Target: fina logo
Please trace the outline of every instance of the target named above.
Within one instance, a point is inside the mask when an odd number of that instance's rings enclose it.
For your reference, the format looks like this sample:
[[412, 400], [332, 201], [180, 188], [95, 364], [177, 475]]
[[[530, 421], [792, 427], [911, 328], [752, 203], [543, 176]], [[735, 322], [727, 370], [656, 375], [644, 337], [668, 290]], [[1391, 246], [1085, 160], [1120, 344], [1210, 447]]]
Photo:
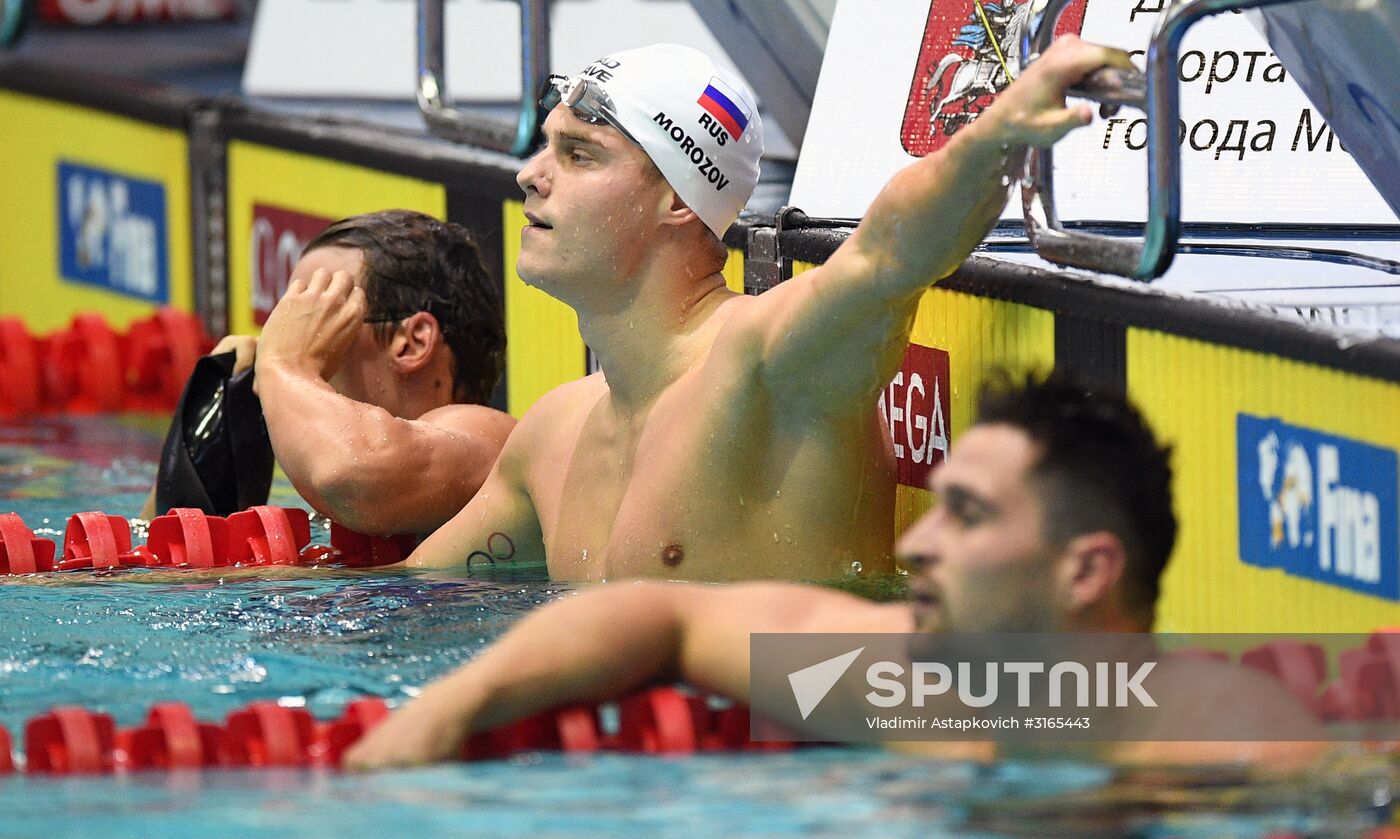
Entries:
[[62, 278], [69, 281], [97, 287], [127, 296], [164, 303], [169, 297], [167, 217], [165, 187], [159, 183], [68, 161], [59, 161], [56, 175], [59, 215], [59, 259]]
[[1270, 419], [1241, 414], [1237, 417], [1237, 453], [1241, 559], [1252, 565], [1281, 569], [1290, 574], [1392, 599], [1400, 599], [1400, 558], [1397, 554], [1397, 458], [1394, 451]]

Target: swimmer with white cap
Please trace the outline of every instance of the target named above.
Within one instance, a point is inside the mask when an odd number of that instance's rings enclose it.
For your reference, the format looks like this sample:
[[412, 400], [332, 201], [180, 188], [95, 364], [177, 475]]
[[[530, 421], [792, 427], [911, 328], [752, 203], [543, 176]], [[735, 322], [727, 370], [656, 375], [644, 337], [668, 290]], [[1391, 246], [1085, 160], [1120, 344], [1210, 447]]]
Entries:
[[893, 571], [894, 466], [888, 436], [876, 412], [877, 395], [899, 369], [921, 294], [960, 264], [996, 221], [1007, 198], [1006, 176], [1025, 146], [1047, 146], [1093, 118], [1089, 105], [1066, 107], [1065, 90], [1100, 66], [1131, 67], [1126, 53], [1063, 37], [940, 151], [905, 168], [878, 195], [861, 225], [825, 264], [756, 297], [726, 289], [723, 235], [747, 202], [757, 181], [764, 131], [756, 100], [744, 82], [693, 49], [666, 44], [614, 53], [555, 83], [542, 149], [519, 172], [526, 216], [517, 268], [521, 278], [571, 306], [601, 371], [548, 392], [523, 416], [481, 492], [409, 558], [411, 567], [461, 566], [509, 540], [516, 560], [545, 561], [554, 580], [588, 580], [643, 576], [719, 581], [753, 578], [820, 579], [844, 575], [858, 562], [865, 571]]

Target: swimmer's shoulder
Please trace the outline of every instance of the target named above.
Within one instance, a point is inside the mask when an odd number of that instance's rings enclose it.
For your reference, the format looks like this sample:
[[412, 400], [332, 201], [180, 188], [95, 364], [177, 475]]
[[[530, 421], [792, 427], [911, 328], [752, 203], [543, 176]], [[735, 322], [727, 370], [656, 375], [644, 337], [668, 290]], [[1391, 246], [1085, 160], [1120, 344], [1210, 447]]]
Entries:
[[601, 372], [596, 372], [580, 378], [570, 381], [555, 387], [537, 399], [521, 418], [520, 424], [523, 429], [553, 423], [591, 407], [607, 390], [606, 380]]
[[606, 391], [606, 383], [601, 373], [596, 373], [559, 385], [540, 397], [524, 414], [514, 428], [506, 445], [506, 452], [527, 452], [573, 428], [585, 417], [587, 412]]
[[516, 420], [508, 414], [488, 406], [477, 404], [454, 403], [431, 410], [419, 417], [419, 421], [453, 432], [469, 436], [504, 441], [516, 424]]
[[756, 374], [761, 371], [766, 348], [766, 342], [773, 319], [772, 307], [757, 296], [736, 294], [725, 299], [707, 324], [710, 346], [703, 366], [710, 384], [725, 383], [730, 390], [755, 383]]

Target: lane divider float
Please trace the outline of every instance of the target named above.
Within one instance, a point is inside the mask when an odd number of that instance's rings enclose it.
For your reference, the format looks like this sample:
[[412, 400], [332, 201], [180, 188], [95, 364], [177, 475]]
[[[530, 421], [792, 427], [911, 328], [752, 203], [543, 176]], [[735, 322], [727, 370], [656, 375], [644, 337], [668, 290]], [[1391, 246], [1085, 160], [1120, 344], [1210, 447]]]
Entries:
[[209, 515], [198, 509], [176, 508], [150, 522], [146, 544], [134, 546], [128, 520], [101, 512], [83, 512], [70, 515], [64, 534], [62, 555], [57, 557], [55, 542], [36, 536], [17, 513], [0, 513], [0, 576], [59, 571], [110, 570], [126, 568], [207, 569], [231, 567], [344, 565], [358, 569], [397, 563], [409, 555], [418, 542], [415, 536], [372, 536], [358, 533], [331, 522], [330, 546], [311, 544], [310, 519], [305, 509], [259, 506], [224, 517]]
[[[230, 713], [222, 724], [199, 721], [184, 703], [164, 702], [151, 707], [143, 723], [129, 728], [118, 728], [109, 714], [74, 706], [58, 706], [28, 720], [24, 729], [24, 760], [16, 761], [9, 733], [0, 726], [0, 775], [21, 770], [30, 774], [106, 774], [145, 770], [189, 770], [219, 767], [304, 767], [339, 768], [346, 750], [390, 714], [386, 703], [379, 698], [361, 698], [348, 704], [338, 719], [318, 723], [305, 708], [283, 706], [273, 701], [257, 701]], [[574, 705], [539, 714], [473, 736], [461, 747], [462, 760], [503, 759], [522, 752], [558, 751], [578, 754], [608, 751], [661, 755], [677, 755], [722, 751], [786, 751], [795, 745], [789, 741], [752, 741], [748, 708], [735, 704], [715, 711], [709, 699], [668, 686], [640, 691], [616, 703]], [[606, 732], [603, 720], [611, 710], [617, 731]], [[765, 729], [781, 737], [777, 728]]]
[[[1240, 655], [1239, 664], [1274, 677], [1322, 722], [1345, 722], [1375, 720], [1400, 720], [1400, 631], [1388, 628], [1374, 631], [1360, 647], [1341, 651], [1338, 657], [1338, 676], [1328, 683], [1327, 653], [1319, 644], [1287, 639], [1275, 640], [1245, 651]], [[1175, 654], [1211, 658], [1228, 662], [1231, 658], [1221, 651], [1187, 650]]]
[[215, 344], [195, 315], [163, 307], [149, 317], [132, 322], [124, 333], [116, 330], [98, 313], [76, 314], [68, 326], [43, 337], [32, 334], [18, 317], [0, 318], [0, 417], [20, 417], [59, 413], [82, 414], [124, 411], [172, 412], [197, 359], [211, 350]]

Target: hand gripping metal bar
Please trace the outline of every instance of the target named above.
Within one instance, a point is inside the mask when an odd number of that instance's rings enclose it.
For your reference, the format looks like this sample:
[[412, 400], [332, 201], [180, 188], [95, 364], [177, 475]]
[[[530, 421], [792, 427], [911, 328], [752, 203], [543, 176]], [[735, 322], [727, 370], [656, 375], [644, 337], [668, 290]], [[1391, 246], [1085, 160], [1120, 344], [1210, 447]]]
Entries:
[[547, 75], [550, 56], [549, 10], [547, 0], [519, 0], [521, 11], [521, 96], [517, 121], [515, 126], [483, 115], [470, 115], [452, 106], [447, 100], [444, 67], [444, 0], [417, 0], [418, 27], [417, 48], [418, 63], [417, 102], [430, 131], [444, 138], [522, 157], [529, 153], [538, 127], [538, 114], [536, 98]]
[[[1141, 241], [1065, 230], [1057, 214], [1054, 199], [1052, 149], [1030, 149], [1021, 189], [1027, 235], [1038, 254], [1054, 263], [1148, 281], [1166, 272], [1177, 250], [1181, 224], [1178, 61], [1181, 42], [1187, 30], [1201, 19], [1228, 11], [1275, 5], [1298, 0], [1179, 0], [1165, 9], [1148, 46], [1146, 75], [1106, 69], [1096, 72], [1069, 93], [1112, 107], [1127, 104], [1145, 111], [1148, 124], [1148, 216]], [[1032, 33], [1028, 31], [1020, 46], [1023, 68], [1042, 54], [1053, 41], [1057, 20], [1073, 0], [1049, 0]]]

